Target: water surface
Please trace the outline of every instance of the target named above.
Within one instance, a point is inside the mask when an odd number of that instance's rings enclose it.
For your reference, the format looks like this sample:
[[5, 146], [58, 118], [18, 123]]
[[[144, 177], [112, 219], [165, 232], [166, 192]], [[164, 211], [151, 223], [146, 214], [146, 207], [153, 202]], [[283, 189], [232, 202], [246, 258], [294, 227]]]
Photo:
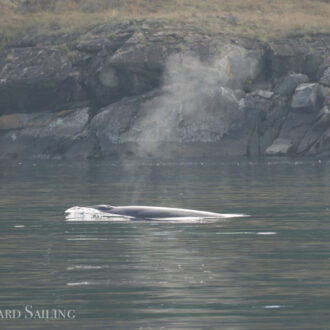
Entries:
[[[72, 320], [0, 320], [0, 329], [160, 329], [195, 329], [210, 328], [233, 329], [328, 329], [330, 322], [330, 162], [271, 160], [258, 161], [238, 160], [232, 161], [181, 163], [157, 163], [61, 162], [0, 163], [0, 284], [0, 309], [21, 309], [28, 305], [41, 309], [75, 309], [76, 318]], [[235, 218], [208, 224], [176, 224], [137, 222], [115, 222], [77, 223], [65, 221], [64, 210], [75, 205], [105, 204], [117, 205], [151, 205], [186, 208], [222, 213], [248, 213], [250, 218]]]

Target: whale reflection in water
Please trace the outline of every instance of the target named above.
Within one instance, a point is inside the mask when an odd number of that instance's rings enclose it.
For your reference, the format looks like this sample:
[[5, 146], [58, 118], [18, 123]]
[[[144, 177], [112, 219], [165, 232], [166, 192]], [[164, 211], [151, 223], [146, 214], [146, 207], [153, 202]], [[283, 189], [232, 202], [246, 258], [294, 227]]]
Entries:
[[98, 205], [93, 206], [82, 207], [76, 206], [70, 208], [65, 211], [67, 221], [134, 221], [138, 220], [143, 221], [158, 221], [171, 222], [194, 223], [214, 222], [223, 219], [248, 216], [243, 214], [225, 214], [194, 210], [177, 208], [160, 207], [150, 206], [122, 206]]

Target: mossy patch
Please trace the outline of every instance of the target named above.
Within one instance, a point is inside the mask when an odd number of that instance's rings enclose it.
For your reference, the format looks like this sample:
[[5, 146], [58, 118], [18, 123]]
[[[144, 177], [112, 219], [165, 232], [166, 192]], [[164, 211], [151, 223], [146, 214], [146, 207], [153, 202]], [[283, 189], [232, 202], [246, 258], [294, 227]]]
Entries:
[[[319, 0], [279, 0], [275, 1], [263, 0], [233, 0], [229, 2], [225, 1], [211, 0], [202, 1], [198, 0], [174, 0], [162, 1], [138, 0], [134, 1], [128, 0], [115, 1], [103, 0], [42, 0], [42, 7], [41, 0], [29, 0], [31, 8], [22, 6], [6, 6], [0, 3], [0, 32], [2, 43], [29, 29], [35, 29], [42, 33], [59, 34], [65, 32], [81, 31], [85, 28], [112, 22], [117, 22], [125, 20], [140, 19], [147, 21], [172, 22], [181, 23], [201, 28], [205, 31], [235, 35], [255, 37], [266, 39], [291, 35], [299, 32], [301, 35], [315, 33], [330, 33], [330, 3]], [[116, 38], [114, 33], [110, 38]], [[47, 2], [52, 4], [47, 6]]]

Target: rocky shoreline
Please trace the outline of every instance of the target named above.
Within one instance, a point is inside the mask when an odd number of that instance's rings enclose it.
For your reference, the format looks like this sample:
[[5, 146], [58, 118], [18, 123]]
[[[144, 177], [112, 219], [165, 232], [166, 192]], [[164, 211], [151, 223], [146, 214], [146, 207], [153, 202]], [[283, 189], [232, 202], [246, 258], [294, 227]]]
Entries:
[[286, 38], [269, 42], [206, 33], [193, 26], [163, 22], [135, 20], [103, 25], [78, 33], [42, 36], [31, 31], [8, 43], [0, 52], [0, 159], [83, 159], [129, 157], [164, 157], [168, 158], [209, 156], [309, 156], [319, 158], [330, 158], [330, 34]]

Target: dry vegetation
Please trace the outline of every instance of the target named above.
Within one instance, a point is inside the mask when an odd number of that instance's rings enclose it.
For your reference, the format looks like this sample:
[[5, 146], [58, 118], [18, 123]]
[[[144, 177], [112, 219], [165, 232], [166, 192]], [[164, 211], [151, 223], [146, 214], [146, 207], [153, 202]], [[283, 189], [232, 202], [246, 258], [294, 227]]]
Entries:
[[154, 20], [161, 19], [191, 23], [202, 27], [210, 31], [236, 34], [248, 36], [254, 36], [264, 39], [288, 35], [305, 34], [324, 32], [330, 32], [330, 0], [190, 0], [0, 0], [0, 40], [7, 40], [29, 28], [36, 28], [47, 33], [53, 32], [72, 31], [100, 23], [130, 19], [150, 19]]

